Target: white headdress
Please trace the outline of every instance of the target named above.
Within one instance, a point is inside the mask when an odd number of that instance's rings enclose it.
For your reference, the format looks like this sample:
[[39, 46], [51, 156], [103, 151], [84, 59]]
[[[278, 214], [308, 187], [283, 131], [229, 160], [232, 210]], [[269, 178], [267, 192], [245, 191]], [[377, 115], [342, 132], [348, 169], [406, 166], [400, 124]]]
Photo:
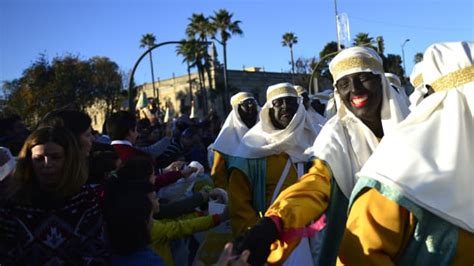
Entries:
[[272, 101], [278, 98], [287, 97], [298, 97], [297, 93], [293, 85], [289, 83], [281, 83], [268, 87], [267, 92], [267, 100], [260, 113], [260, 121], [251, 129], [244, 136], [237, 152], [237, 156], [245, 158], [260, 158], [284, 152], [288, 154], [294, 163], [301, 162], [306, 162], [310, 157], [304, 151], [311, 146], [319, 132], [319, 128], [315, 127], [312, 123], [306, 112], [302, 103], [300, 103], [297, 111], [290, 123], [285, 129], [278, 129], [273, 126], [270, 118], [269, 111], [272, 106]]
[[[327, 122], [314, 144], [312, 150], [312, 155], [327, 162], [330, 166], [334, 176], [339, 186], [348, 199], [356, 181], [355, 173], [359, 171], [362, 166], [378, 145], [379, 141], [373, 133], [364, 123], [345, 107], [336, 88], [334, 92], [334, 96], [337, 107], [337, 113]], [[352, 47], [341, 51], [331, 62], [329, 67], [334, 79], [334, 85], [341, 78], [350, 74], [362, 72], [370, 72], [379, 75], [381, 79], [383, 93], [381, 111], [381, 117], [384, 134], [386, 134], [407, 116], [408, 110], [404, 105], [400, 103], [395, 91], [391, 88], [384, 74], [381, 57], [373, 50], [365, 47]]]
[[391, 86], [395, 87], [398, 93], [397, 95], [400, 99], [401, 102], [405, 104], [407, 108], [410, 106], [410, 102], [407, 94], [404, 87], [402, 87], [401, 81], [397, 75], [390, 73], [385, 73], [385, 77], [386, 77], [388, 81]]
[[409, 95], [409, 99], [411, 104], [410, 106], [410, 110], [411, 110], [415, 107], [423, 100], [424, 96], [428, 91], [424, 85], [422, 70], [423, 66], [423, 61], [420, 62], [414, 65], [412, 72], [410, 76], [410, 82], [414, 88], [414, 90], [410, 96]]
[[[474, 204], [473, 181], [474, 141], [474, 42], [455, 42], [435, 44], [429, 47], [424, 54], [423, 77], [425, 83], [430, 85], [436, 92], [426, 98], [394, 132], [383, 139], [376, 151], [366, 164], [359, 174], [399, 188], [405, 196], [420, 206], [448, 221], [470, 232], [474, 232], [474, 215], [473, 208]], [[389, 158], [397, 158], [396, 163], [390, 161]]]
[[[212, 145], [212, 149], [216, 150], [224, 154], [231, 155], [235, 155], [236, 149], [240, 143], [243, 136], [249, 129], [242, 120], [239, 114], [238, 109], [238, 105], [244, 101], [248, 99], [255, 99], [251, 93], [245, 92], [240, 92], [232, 96], [230, 101], [231, 103], [232, 109], [225, 121], [215, 141]], [[257, 119], [258, 122], [258, 116]]]

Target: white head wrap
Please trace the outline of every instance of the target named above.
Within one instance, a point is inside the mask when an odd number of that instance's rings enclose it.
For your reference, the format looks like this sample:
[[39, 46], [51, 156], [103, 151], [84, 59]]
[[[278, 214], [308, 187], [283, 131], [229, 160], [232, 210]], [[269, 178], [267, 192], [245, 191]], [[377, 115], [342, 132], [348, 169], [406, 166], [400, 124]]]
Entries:
[[395, 87], [398, 92], [397, 96], [400, 98], [400, 102], [404, 103], [408, 109], [409, 105], [410, 107], [410, 102], [407, 95], [404, 87], [402, 87], [401, 81], [397, 75], [390, 73], [385, 73], [385, 77], [386, 77], [388, 81], [391, 86]]
[[[312, 148], [312, 155], [327, 162], [331, 169], [335, 179], [344, 195], [349, 198], [356, 181], [355, 175], [376, 148], [379, 141], [373, 133], [364, 123], [345, 107], [336, 88], [334, 92], [334, 96], [337, 107], [337, 113], [326, 123]], [[329, 67], [334, 79], [334, 85], [341, 78], [350, 74], [362, 72], [370, 72], [379, 75], [381, 79], [383, 93], [381, 111], [381, 117], [384, 134], [386, 134], [397, 124], [405, 118], [408, 113], [407, 108], [400, 103], [395, 91], [390, 86], [384, 75], [382, 60], [374, 50], [364, 47], [352, 47], [341, 51], [331, 62]]]
[[[230, 155], [234, 155], [236, 151], [236, 147], [240, 144], [241, 140], [244, 135], [249, 129], [242, 120], [239, 114], [238, 109], [238, 105], [244, 101], [248, 99], [255, 99], [251, 93], [245, 92], [240, 92], [231, 97], [230, 101], [231, 103], [232, 109], [225, 121], [215, 141], [212, 145], [211, 148], [220, 152], [224, 154]], [[258, 113], [257, 115], [257, 123], [258, 121]], [[257, 105], [257, 111], [259, 108]]]
[[[474, 42], [455, 42], [435, 44], [429, 47], [424, 54], [423, 78], [426, 84], [430, 84], [435, 92], [423, 101], [392, 134], [383, 139], [379, 147], [358, 175], [373, 178], [383, 183], [397, 187], [410, 200], [451, 223], [474, 233], [474, 195], [473, 191], [474, 133]], [[397, 158], [395, 164], [390, 158]]]
[[313, 124], [300, 100], [298, 110], [289, 124], [285, 129], [278, 129], [273, 126], [270, 118], [269, 111], [272, 106], [272, 101], [278, 98], [287, 97], [297, 97], [299, 98], [293, 84], [287, 83], [281, 83], [268, 87], [267, 92], [267, 100], [260, 113], [260, 121], [244, 135], [241, 145], [237, 148], [237, 156], [245, 158], [261, 158], [284, 152], [289, 155], [293, 163], [306, 162], [310, 157], [304, 151], [311, 146], [319, 132], [319, 128]]
[[402, 85], [401, 86], [401, 82], [398, 76], [392, 73], [385, 73], [385, 75], [391, 85], [396, 87], [397, 89], [401, 89]]
[[410, 82], [414, 88], [414, 90], [410, 96], [409, 95], [410, 105], [410, 110], [414, 110], [412, 109], [417, 106], [423, 99], [424, 95], [428, 92], [424, 84], [422, 71], [423, 65], [423, 61], [420, 62], [414, 65], [412, 72], [410, 76]]
[[294, 87], [296, 90], [298, 95], [300, 96], [304, 93], [307, 92], [305, 93], [309, 92], [303, 87], [299, 85], [295, 85]]
[[[306, 110], [308, 114], [311, 118], [313, 122], [314, 123], [315, 123], [320, 127], [322, 128], [326, 121], [326, 118], [314, 110], [312, 106], [308, 106], [310, 107]], [[295, 85], [294, 88], [296, 89], [297, 93], [300, 96], [300, 98], [303, 93], [308, 93], [308, 91], [303, 87], [299, 85]]]

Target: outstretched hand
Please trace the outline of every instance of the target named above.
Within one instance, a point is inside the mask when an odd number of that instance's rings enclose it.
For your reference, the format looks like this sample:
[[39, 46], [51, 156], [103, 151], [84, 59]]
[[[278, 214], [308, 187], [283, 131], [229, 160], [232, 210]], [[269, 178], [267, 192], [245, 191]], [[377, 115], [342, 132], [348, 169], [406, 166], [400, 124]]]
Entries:
[[216, 265], [221, 266], [225, 266], [229, 265], [242, 266], [250, 265], [247, 261], [250, 254], [251, 253], [247, 250], [243, 251], [240, 255], [236, 256], [232, 255], [233, 245], [232, 243], [227, 243], [225, 246], [223, 251]]
[[249, 250], [251, 254], [250, 255], [248, 261], [251, 265], [262, 265], [266, 262], [268, 257], [270, 253], [270, 247], [273, 242], [278, 239], [278, 233], [277, 228], [275, 224], [270, 217], [264, 217], [259, 223], [249, 230], [242, 235], [237, 238], [233, 241], [233, 254], [238, 255], [242, 254], [245, 250]]

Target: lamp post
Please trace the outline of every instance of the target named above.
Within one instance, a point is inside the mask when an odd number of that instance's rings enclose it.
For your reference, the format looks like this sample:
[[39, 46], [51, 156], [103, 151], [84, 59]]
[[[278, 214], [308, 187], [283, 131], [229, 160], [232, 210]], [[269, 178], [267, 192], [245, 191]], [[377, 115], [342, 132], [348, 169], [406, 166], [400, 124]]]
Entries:
[[[315, 75], [320, 64], [324, 61], [329, 57], [337, 55], [340, 51], [339, 49], [338, 51], [332, 52], [323, 56], [312, 70], [312, 72], [310, 78], [309, 85], [309, 89], [310, 93], [312, 91], [314, 86], [313, 83], [318, 81], [312, 81], [315, 79]], [[313, 92], [316, 93], [316, 91]]]
[[[134, 110], [133, 106], [132, 88], [134, 81], [134, 74], [139, 64], [144, 57], [154, 49], [155, 49], [161, 46], [172, 44], [181, 44], [186, 42], [180, 41], [167, 41], [169, 42], [164, 42], [154, 45], [150, 47], [138, 58], [133, 67], [129, 77], [128, 84], [128, 92], [129, 112], [133, 112]], [[199, 43], [208, 45], [212, 42], [202, 41], [197, 42]], [[158, 108], [159, 106], [159, 90], [158, 92]]]
[[405, 73], [404, 74], [406, 77], [406, 67], [405, 62], [404, 47], [406, 44], [406, 43], [410, 41], [410, 39], [406, 39], [402, 44], [401, 46], [402, 52], [403, 68]]

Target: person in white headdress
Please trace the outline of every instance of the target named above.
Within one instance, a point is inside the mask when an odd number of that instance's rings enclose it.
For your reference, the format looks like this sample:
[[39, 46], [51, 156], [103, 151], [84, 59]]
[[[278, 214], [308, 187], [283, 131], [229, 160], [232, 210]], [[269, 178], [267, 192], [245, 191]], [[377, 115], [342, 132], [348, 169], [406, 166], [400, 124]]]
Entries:
[[253, 94], [246, 92], [240, 92], [231, 97], [230, 101], [232, 109], [225, 121], [214, 143], [210, 145], [210, 149], [213, 154], [213, 161], [211, 169], [211, 176], [216, 187], [227, 189], [228, 181], [230, 174], [228, 170], [229, 156], [235, 156], [236, 148], [239, 145], [244, 134], [258, 122], [258, 118], [259, 106]]
[[309, 97], [308, 92], [305, 88], [299, 85], [295, 85], [295, 88], [298, 94], [302, 99], [304, 107], [308, 114], [319, 127], [321, 127], [325, 124], [326, 120], [326, 118], [317, 112], [316, 111], [311, 105], [310, 101], [311, 101]]
[[427, 88], [424, 86], [423, 79], [422, 71], [423, 61], [420, 62], [414, 65], [412, 72], [410, 76], [410, 82], [415, 90], [409, 95], [410, 105], [409, 107], [411, 111], [412, 110], [425, 98], [425, 96], [428, 92]]
[[[317, 265], [335, 265], [338, 248], [344, 229], [349, 196], [356, 182], [355, 175], [376, 148], [381, 138], [392, 130], [408, 113], [406, 106], [401, 103], [385, 77], [381, 58], [374, 50], [366, 47], [352, 47], [341, 51], [330, 63], [329, 68], [334, 80], [335, 89], [334, 94], [337, 110], [337, 114], [328, 120], [312, 146], [311, 154], [312, 162], [310, 170], [295, 184], [283, 191], [268, 210], [256, 229], [251, 229], [244, 240], [235, 241], [238, 248], [235, 254], [247, 249], [258, 258], [266, 257], [269, 262], [280, 262], [285, 260], [302, 237], [311, 232], [314, 227], [306, 227], [314, 220], [318, 220], [325, 214], [327, 223], [323, 236], [321, 248], [315, 259]], [[258, 246], [252, 244], [253, 240], [258, 236]]]
[[[409, 265], [474, 265], [474, 202], [472, 165], [474, 156], [474, 42], [433, 43], [424, 53], [423, 80], [435, 92], [427, 98], [388, 136], [382, 141], [379, 147], [358, 174], [359, 180], [351, 195], [351, 207], [341, 248], [340, 259], [343, 263], [356, 261], [362, 265], [387, 265], [392, 264]], [[396, 164], [392, 162], [392, 158], [397, 158]]]
[[229, 183], [229, 215], [233, 232], [236, 237], [257, 223], [263, 214], [279, 193], [287, 187], [296, 182], [306, 171], [305, 164], [309, 159], [309, 155], [305, 152], [313, 143], [320, 129], [312, 120], [305, 110], [304, 106], [293, 85], [289, 83], [281, 83], [267, 87], [266, 102], [260, 113], [260, 121], [251, 129], [244, 136], [236, 154], [240, 158], [231, 162], [232, 171]]
[[324, 110], [322, 113], [326, 120], [327, 121], [328, 120], [335, 115], [337, 111], [336, 108], [334, 97], [334, 91], [330, 89], [328, 89], [321, 92], [318, 92], [312, 95], [312, 103], [311, 103], [314, 109], [317, 110], [318, 108], [314, 106], [318, 102], [323, 105], [324, 105]]
[[385, 75], [390, 84], [397, 92], [401, 102], [405, 104], [407, 108], [410, 106], [410, 102], [405, 90], [404, 86], [403, 88], [402, 86], [400, 78], [396, 75], [392, 73], [385, 73]]

